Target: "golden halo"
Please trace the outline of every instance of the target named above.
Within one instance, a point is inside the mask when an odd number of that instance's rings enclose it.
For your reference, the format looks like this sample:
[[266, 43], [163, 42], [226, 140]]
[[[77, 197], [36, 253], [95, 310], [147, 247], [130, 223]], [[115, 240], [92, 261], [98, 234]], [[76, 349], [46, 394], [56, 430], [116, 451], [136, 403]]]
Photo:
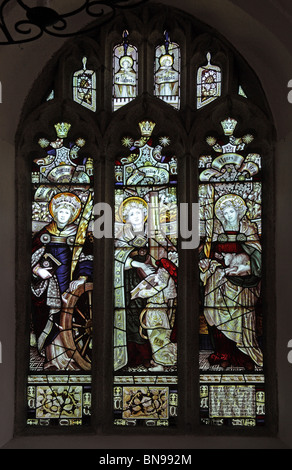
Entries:
[[148, 206], [147, 202], [143, 199], [137, 196], [133, 196], [126, 199], [120, 204], [119, 211], [118, 210], [120, 220], [126, 223], [126, 220], [124, 216], [124, 212], [128, 205], [136, 205], [140, 206], [142, 205], [145, 210], [146, 214], [144, 218], [144, 223], [147, 219], [148, 215]]
[[234, 194], [226, 194], [228, 195], [221, 196], [217, 201], [215, 204], [214, 211], [219, 220], [223, 215], [223, 209], [226, 204], [231, 203], [235, 209], [237, 209], [239, 213], [239, 216], [241, 219], [247, 210], [247, 207], [245, 202], [243, 198], [238, 195]]
[[70, 208], [72, 216], [67, 223], [71, 223], [75, 221], [78, 217], [81, 211], [82, 206], [81, 201], [78, 196], [72, 193], [68, 192], [64, 192], [54, 195], [49, 204], [49, 212], [55, 221], [56, 211], [60, 206], [66, 206]]
[[168, 59], [171, 61], [171, 65], [173, 65], [174, 60], [172, 55], [168, 54], [163, 54], [165, 55], [161, 55], [159, 59], [160, 65], [163, 66], [165, 61]]
[[134, 62], [132, 57], [127, 55], [125, 55], [121, 57], [119, 61], [121, 67], [123, 66], [123, 62], [126, 61], [130, 62], [132, 68]]

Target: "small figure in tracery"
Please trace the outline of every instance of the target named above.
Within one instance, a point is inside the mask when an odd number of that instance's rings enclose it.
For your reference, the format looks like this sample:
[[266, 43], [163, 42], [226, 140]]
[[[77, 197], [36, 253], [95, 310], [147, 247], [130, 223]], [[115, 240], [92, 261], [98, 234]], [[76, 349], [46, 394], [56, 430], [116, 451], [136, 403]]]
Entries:
[[113, 66], [113, 107], [114, 111], [128, 103], [137, 96], [137, 51], [136, 47], [129, 44], [128, 39], [129, 33], [125, 30], [123, 33], [123, 41], [121, 45], [116, 45], [114, 49]]
[[178, 73], [173, 67], [174, 60], [172, 55], [168, 54], [163, 54], [159, 59], [160, 67], [155, 75], [155, 81], [157, 89], [157, 96], [178, 96]]
[[176, 108], [177, 110], [179, 107], [179, 97], [180, 91], [179, 87], [180, 79], [180, 50], [178, 45], [170, 41], [169, 35], [167, 31], [164, 32], [164, 44], [156, 48], [155, 57], [154, 84], [154, 92], [157, 97]]
[[135, 97], [136, 79], [136, 74], [132, 67], [134, 62], [131, 56], [126, 55], [121, 57], [119, 61], [120, 67], [119, 71], [115, 75], [114, 81], [115, 87], [115, 97], [128, 97], [132, 98]]

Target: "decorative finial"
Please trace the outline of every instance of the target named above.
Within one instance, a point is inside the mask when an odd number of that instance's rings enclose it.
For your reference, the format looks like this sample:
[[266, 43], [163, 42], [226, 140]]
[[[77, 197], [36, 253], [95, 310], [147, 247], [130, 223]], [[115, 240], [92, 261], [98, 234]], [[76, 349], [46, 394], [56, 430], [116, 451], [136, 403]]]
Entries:
[[139, 126], [141, 131], [141, 135], [146, 137], [151, 136], [151, 135], [156, 124], [154, 122], [148, 121], [143, 121], [139, 123]]
[[71, 124], [64, 122], [60, 122], [62, 123], [58, 123], [54, 126], [56, 130], [57, 136], [60, 138], [66, 138], [71, 127]]
[[233, 135], [233, 133], [237, 124], [237, 122], [236, 120], [232, 118], [229, 118], [221, 122], [222, 127], [225, 135]]

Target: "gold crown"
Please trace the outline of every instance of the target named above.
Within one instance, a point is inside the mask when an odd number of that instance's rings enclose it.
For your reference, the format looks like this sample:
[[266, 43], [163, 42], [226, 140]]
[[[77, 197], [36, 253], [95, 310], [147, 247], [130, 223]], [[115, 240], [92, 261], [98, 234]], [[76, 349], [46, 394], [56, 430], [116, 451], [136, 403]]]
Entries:
[[57, 136], [60, 138], [66, 138], [71, 127], [71, 124], [64, 122], [60, 122], [62, 123], [58, 123], [54, 126], [56, 130]]
[[236, 120], [232, 118], [229, 118], [221, 122], [222, 127], [225, 135], [232, 135], [237, 124], [237, 122]]
[[59, 193], [54, 196], [51, 200], [49, 206], [49, 211], [53, 218], [55, 218], [56, 211], [61, 207], [65, 207], [71, 211], [71, 215], [70, 222], [74, 221], [79, 216], [81, 209], [81, 202], [78, 196], [72, 193], [67, 192], [63, 193]]
[[143, 121], [139, 123], [139, 125], [142, 137], [143, 136], [151, 136], [151, 135], [156, 124], [154, 122], [148, 121]]

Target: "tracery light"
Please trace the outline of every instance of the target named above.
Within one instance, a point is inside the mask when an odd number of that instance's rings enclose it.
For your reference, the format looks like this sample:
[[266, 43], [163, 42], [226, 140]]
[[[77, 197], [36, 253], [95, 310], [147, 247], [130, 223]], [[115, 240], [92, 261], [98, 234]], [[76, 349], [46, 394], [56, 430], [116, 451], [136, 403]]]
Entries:
[[157, 46], [155, 52], [154, 75], [154, 92], [155, 96], [177, 109], [180, 107], [180, 48], [178, 44], [171, 42], [168, 31], [164, 31], [164, 41], [162, 45]]
[[[71, 11], [61, 12], [62, 7], [61, 3], [56, 0], [35, 0], [35, 6], [30, 6], [25, 2], [21, 0], [4, 0], [0, 6], [0, 45], [8, 45], [19, 44], [33, 41], [39, 39], [45, 33], [51, 36], [60, 37], [71, 37], [89, 32], [96, 29], [96, 24], [93, 26], [88, 26], [80, 30], [80, 26], [87, 23], [90, 18], [100, 19], [100, 25], [112, 20], [118, 9], [129, 9], [148, 2], [150, 0], [104, 0], [100, 1], [86, 0], [80, 0], [74, 3], [75, 7], [71, 7]], [[13, 7], [13, 14], [9, 14]], [[13, 23], [9, 18], [13, 16]], [[77, 19], [77, 30], [75, 29]]]
[[[136, 46], [129, 44], [129, 32], [124, 29], [121, 40], [109, 50], [105, 39], [105, 50], [112, 53], [112, 87], [107, 83], [104, 96], [109, 100], [111, 94], [113, 112], [145, 92], [143, 80], [138, 84], [138, 58], [141, 71], [150, 69], [153, 81], [161, 86], [153, 89], [153, 94], [166, 105], [156, 100], [156, 105], [164, 110], [155, 121], [139, 121], [140, 133], [135, 132], [135, 103], [114, 119], [116, 131], [126, 113], [131, 118], [125, 134], [113, 133], [112, 142], [119, 140], [122, 146], [116, 155], [113, 181], [103, 182], [114, 194], [114, 255], [110, 253], [114, 274], [113, 279], [114, 301], [109, 297], [110, 308], [93, 307], [91, 276], [72, 293], [69, 301], [60, 312], [60, 337], [50, 343], [51, 336], [39, 355], [35, 324], [31, 322], [29, 373], [27, 377], [27, 425], [32, 426], [74, 426], [83, 427], [91, 424], [91, 390], [96, 393], [96, 381], [91, 375], [91, 360], [94, 356], [93, 344], [98, 340], [92, 316], [112, 313], [113, 327], [110, 332], [113, 341], [112, 384], [105, 384], [105, 392], [111, 399], [113, 414], [106, 417], [115, 427], [143, 429], [154, 427], [179, 429], [184, 410], [177, 405], [188, 397], [181, 366], [184, 352], [181, 338], [176, 342], [176, 319], [181, 312], [186, 321], [199, 311], [199, 327], [196, 331], [199, 340], [198, 363], [193, 365], [192, 375], [199, 371], [199, 416], [201, 425], [253, 427], [265, 425], [265, 377], [261, 357], [261, 348], [265, 332], [262, 323], [260, 280], [262, 221], [262, 197], [261, 154], [254, 153], [260, 146], [257, 127], [246, 126], [235, 105], [234, 114], [217, 113], [216, 129], [203, 126], [202, 151], [195, 155], [192, 165], [198, 164], [198, 198], [200, 205], [200, 232], [199, 269], [200, 290], [197, 296], [198, 285], [187, 291], [185, 308], [175, 284], [185, 282], [187, 270], [178, 272], [178, 250], [180, 243], [177, 232], [178, 221], [179, 181], [184, 185], [183, 195], [191, 194], [190, 182], [183, 178], [184, 170], [193, 168], [174, 156], [173, 139], [157, 131], [168, 132], [164, 123], [169, 112], [180, 117], [185, 116], [184, 107], [180, 108], [180, 94], [172, 93], [169, 71], [156, 75], [163, 59], [175, 50], [180, 59], [179, 45], [170, 41], [167, 30], [164, 35], [165, 41], [147, 56], [136, 39]], [[57, 138], [52, 142], [46, 127], [38, 142], [41, 149], [32, 166], [32, 234], [48, 248], [50, 237], [40, 239], [39, 231], [48, 225], [55, 214], [54, 201], [60, 202], [59, 194], [74, 201], [74, 195], [80, 198], [84, 212], [92, 219], [77, 216], [73, 229], [85, 234], [83, 222], [87, 228], [85, 250], [77, 237], [73, 245], [69, 231], [62, 237], [52, 233], [54, 243], [74, 247], [73, 264], [94, 261], [87, 244], [93, 243], [93, 219], [90, 206], [93, 196], [94, 163], [92, 156], [85, 156], [88, 137], [77, 137], [70, 124], [64, 122], [56, 126]], [[219, 338], [221, 321], [227, 309], [230, 316], [240, 314], [235, 319], [247, 328], [252, 350], [257, 353], [257, 364], [249, 360], [236, 364], [213, 352], [213, 337], [223, 343], [225, 328]], [[96, 90], [102, 90], [104, 65], [97, 69], [93, 55], [82, 49], [77, 57], [80, 70], [73, 69], [73, 100], [88, 109], [97, 111], [95, 121], [100, 123], [99, 102], [95, 108], [86, 105], [96, 105]], [[224, 103], [224, 68], [214, 64], [209, 52], [206, 65], [199, 67], [197, 76], [192, 72], [193, 88], [197, 87], [197, 104], [192, 102], [193, 110], [205, 106], [221, 96]], [[125, 81], [126, 71], [119, 82], [121, 59], [135, 63], [135, 84]], [[237, 279], [239, 285], [232, 284], [231, 263], [238, 261], [241, 256], [243, 268], [254, 271]], [[239, 211], [234, 226], [223, 219], [224, 204]], [[36, 293], [40, 292], [37, 275], [39, 257], [35, 254], [32, 275]], [[228, 318], [225, 323], [233, 335], [241, 335], [241, 329]], [[63, 98], [57, 86], [55, 98], [53, 89], [47, 88], [47, 95], [57, 103]], [[153, 269], [155, 274], [140, 271], [142, 262]], [[71, 274], [71, 255], [65, 265], [67, 275]], [[249, 103], [236, 95], [244, 110], [248, 108]], [[135, 209], [140, 215], [140, 221], [131, 220]], [[72, 74], [63, 78], [72, 86]], [[246, 132], [238, 134], [236, 117], [240, 122], [240, 129]], [[153, 54], [157, 60], [157, 71], [153, 66]], [[220, 323], [218, 328], [211, 323], [218, 319]], [[249, 347], [247, 342], [241, 349], [247, 352]], [[178, 112], [173, 113], [167, 105], [173, 106]], [[182, 131], [181, 142], [187, 141]], [[133, 43], [137, 37], [133, 27]], [[177, 360], [177, 350], [181, 356], [182, 360]], [[209, 262], [212, 269], [204, 269]], [[257, 335], [258, 347], [253, 336]], [[54, 301], [59, 298], [54, 292]], [[255, 140], [255, 147], [249, 146]]]
[[124, 30], [122, 36], [122, 43], [115, 46], [113, 50], [113, 110], [116, 111], [131, 101], [137, 96], [138, 82], [138, 75], [137, 71], [138, 67], [138, 49], [133, 45], [129, 44], [128, 38], [130, 33], [126, 30]]

